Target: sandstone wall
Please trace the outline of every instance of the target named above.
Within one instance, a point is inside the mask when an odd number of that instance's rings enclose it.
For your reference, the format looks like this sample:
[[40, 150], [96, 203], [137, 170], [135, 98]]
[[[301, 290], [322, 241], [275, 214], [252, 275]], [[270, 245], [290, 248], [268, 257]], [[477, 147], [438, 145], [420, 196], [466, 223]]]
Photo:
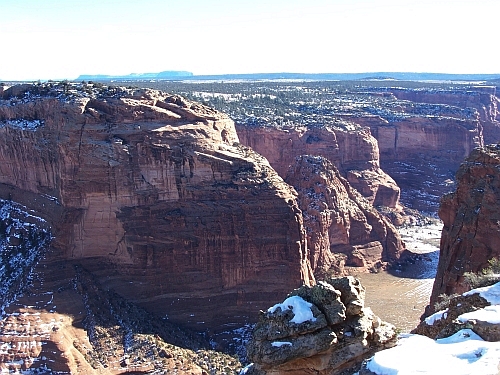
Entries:
[[487, 144], [500, 141], [500, 118], [499, 105], [500, 99], [497, 95], [497, 88], [493, 86], [474, 86], [467, 90], [459, 90], [455, 91], [445, 90], [416, 90], [392, 89], [391, 92], [399, 99], [422, 103], [443, 104], [465, 108], [473, 108], [477, 111], [478, 117], [483, 128], [484, 143]]
[[475, 149], [461, 166], [457, 174], [457, 191], [443, 197], [439, 213], [444, 225], [441, 239], [439, 264], [431, 298], [431, 307], [437, 301], [437, 297], [443, 293], [450, 294], [463, 292], [468, 289], [464, 282], [463, 276], [464, 272], [477, 272], [487, 267], [489, 259], [500, 256], [500, 233], [499, 229], [500, 211], [500, 145], [491, 145], [483, 148]]
[[275, 170], [282, 176], [286, 176], [289, 166], [294, 164], [296, 156], [305, 155], [322, 156], [334, 164], [356, 189], [374, 205], [382, 205], [394, 208], [398, 207], [400, 190], [392, 178], [381, 169], [379, 163], [379, 151], [376, 138], [372, 137], [368, 128], [360, 128], [351, 124], [352, 130], [329, 127], [297, 127], [289, 128], [259, 127], [237, 124], [236, 127], [240, 142], [250, 147], [267, 158]]
[[316, 275], [320, 276], [332, 269], [341, 275], [344, 271], [344, 266], [352, 266], [359, 270], [364, 270], [381, 268], [387, 262], [394, 262], [400, 258], [405, 248], [404, 244], [394, 226], [374, 208], [365, 198], [360, 195], [328, 160], [319, 156], [304, 155], [297, 158], [294, 164], [289, 168], [286, 181], [295, 187], [298, 193], [299, 206], [302, 211], [307, 235], [310, 260], [311, 265]]
[[[266, 306], [290, 288], [314, 281], [308, 261], [304, 228], [294, 192], [272, 169], [266, 160], [247, 148], [231, 146], [238, 140], [232, 121], [226, 116], [211, 109], [175, 96], [149, 90], [101, 89], [71, 86], [51, 88], [46, 85], [15, 87], [4, 91], [0, 107], [0, 182], [23, 201], [23, 191], [45, 195], [58, 206], [58, 214], [38, 206], [41, 214], [51, 219], [55, 237], [51, 256], [54, 262], [62, 259], [82, 266], [98, 277], [101, 282], [125, 297], [155, 312], [200, 329], [237, 320], [242, 321], [258, 306]], [[26, 193], [33, 205], [37, 199]]]
[[379, 144], [381, 165], [384, 171], [393, 177], [402, 190], [401, 197], [404, 204], [416, 209], [429, 212], [436, 212], [439, 206], [439, 199], [441, 195], [449, 191], [453, 183], [455, 172], [463, 159], [475, 148], [483, 145], [482, 124], [480, 120], [476, 118], [469, 119], [434, 116], [405, 116], [389, 121], [385, 118], [375, 115], [349, 116], [350, 120], [364, 126], [368, 126]]

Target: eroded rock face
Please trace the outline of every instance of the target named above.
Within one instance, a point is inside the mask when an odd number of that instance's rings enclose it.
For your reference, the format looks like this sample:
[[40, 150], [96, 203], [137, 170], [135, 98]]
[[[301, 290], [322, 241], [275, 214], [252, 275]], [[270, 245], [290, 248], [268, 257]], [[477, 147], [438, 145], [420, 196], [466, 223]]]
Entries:
[[[292, 292], [284, 302], [276, 305], [261, 313], [260, 319], [255, 328], [252, 339], [247, 347], [248, 358], [253, 364], [246, 370], [246, 374], [262, 375], [269, 374], [277, 375], [284, 374], [318, 374], [323, 375], [339, 373], [359, 363], [365, 358], [369, 357], [374, 351], [393, 346], [396, 340], [395, 326], [380, 321], [369, 308], [364, 308], [364, 289], [356, 278], [349, 277], [339, 279], [333, 278], [322, 281], [313, 287], [304, 286]], [[361, 308], [354, 310], [350, 308], [353, 304]], [[340, 290], [335, 288], [340, 285]]]
[[297, 189], [299, 200], [299, 206], [302, 211], [307, 235], [310, 259], [310, 263], [316, 275], [322, 275], [331, 268], [338, 273], [342, 273], [345, 265], [357, 267], [361, 269], [369, 269], [373, 267], [380, 267], [382, 262], [394, 261], [399, 259], [404, 249], [404, 245], [396, 229], [386, 218], [379, 214], [367, 200], [357, 192], [339, 172], [335, 166], [323, 157], [305, 155], [297, 157], [295, 162], [289, 169], [286, 181]]
[[[3, 91], [0, 103], [0, 181], [3, 194], [36, 209], [51, 222], [55, 237], [50, 258], [53, 262], [61, 260], [80, 265], [93, 274], [111, 290], [151, 311], [199, 329], [212, 328], [235, 319], [243, 321], [255, 307], [268, 305], [276, 295], [304, 283], [309, 284], [313, 282], [302, 219], [294, 191], [275, 173], [266, 160], [248, 148], [233, 146], [238, 140], [232, 121], [224, 114], [176, 96], [156, 91], [106, 87], [88, 84], [49, 83], [12, 87]], [[47, 272], [58, 272], [48, 261]]]
[[472, 87], [468, 90], [405, 89], [399, 88], [383, 88], [383, 94], [388, 102], [394, 101], [393, 107], [371, 113], [344, 115], [343, 117], [360, 125], [369, 127], [373, 136], [377, 139], [380, 152], [381, 167], [393, 177], [402, 190], [402, 201], [409, 207], [429, 212], [438, 212], [440, 197], [453, 188], [454, 175], [460, 164], [474, 148], [500, 140], [500, 115], [498, 109], [499, 100], [495, 87]]
[[443, 104], [454, 107], [467, 108], [476, 111], [472, 116], [476, 118], [481, 122], [483, 139], [485, 144], [494, 143], [500, 141], [500, 114], [499, 109], [500, 99], [497, 95], [497, 88], [494, 86], [473, 86], [466, 90], [416, 90], [392, 89], [391, 91], [399, 100], [408, 100], [414, 102], [433, 104]]
[[500, 234], [499, 230], [500, 208], [500, 145], [492, 145], [475, 149], [461, 166], [457, 173], [457, 191], [442, 197], [439, 215], [444, 224], [441, 239], [439, 263], [431, 298], [431, 306], [437, 301], [437, 297], [442, 293], [449, 294], [464, 292], [467, 288], [463, 278], [464, 272], [478, 272], [487, 267], [489, 259], [500, 256]]
[[345, 128], [337, 127], [313, 127], [309, 128], [299, 126], [287, 128], [267, 127], [260, 127], [237, 124], [236, 128], [241, 142], [266, 157], [275, 170], [283, 177], [287, 174], [289, 167], [294, 164], [296, 156], [307, 155], [322, 156], [334, 164], [355, 188], [374, 205], [380, 205], [393, 208], [397, 208], [399, 204], [400, 189], [391, 177], [380, 168], [379, 159], [379, 150], [377, 142], [366, 127], [362, 128], [352, 124], [343, 124]]

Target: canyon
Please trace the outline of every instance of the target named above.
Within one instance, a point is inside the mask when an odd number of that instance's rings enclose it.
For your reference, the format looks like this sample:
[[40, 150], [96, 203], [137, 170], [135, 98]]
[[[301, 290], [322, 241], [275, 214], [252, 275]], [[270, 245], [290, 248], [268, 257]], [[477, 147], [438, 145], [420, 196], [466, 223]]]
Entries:
[[377, 205], [397, 208], [399, 201], [406, 207], [432, 214], [437, 214], [440, 196], [454, 189], [455, 173], [463, 159], [475, 148], [500, 141], [500, 124], [498, 82], [410, 82], [375, 80], [309, 82], [305, 81], [194, 83], [143, 82], [142, 85], [173, 91], [202, 101], [229, 114], [234, 119], [241, 142], [254, 148], [268, 159], [281, 176], [295, 156], [311, 152], [325, 157], [332, 162], [359, 192]]
[[[46, 200], [39, 206], [39, 215], [49, 220], [55, 238], [48, 255], [54, 264], [60, 261], [78, 264], [119, 294], [151, 311], [200, 330], [227, 323], [237, 316], [243, 324], [250, 307], [273, 301], [275, 295], [302, 283], [309, 284], [315, 280], [308, 262], [305, 234], [295, 192], [274, 172], [265, 159], [248, 148], [232, 146], [238, 139], [232, 122], [226, 115], [176, 96], [150, 90], [100, 88], [90, 85], [83, 86], [53, 87], [47, 84], [18, 86], [5, 90], [0, 108], [1, 159], [0, 178], [7, 198], [32, 207], [30, 200]], [[226, 306], [224, 312], [216, 309], [222, 304]]]
[[[322, 103], [297, 105], [295, 114], [273, 116], [234, 114], [230, 116], [184, 97], [146, 88], [118, 87], [96, 83], [51, 82], [0, 87], [0, 195], [4, 208], [15, 207], [38, 226], [37, 236], [51, 239], [50, 247], [45, 241], [22, 270], [21, 279], [7, 286], [0, 302], [6, 307], [0, 340], [12, 346], [1, 360], [45, 367], [61, 353], [68, 359], [59, 363], [61, 371], [148, 372], [175, 365], [182, 373], [222, 372], [219, 362], [237, 368], [240, 362], [208, 351], [209, 347], [235, 351], [259, 310], [270, 306], [296, 287], [313, 288], [317, 281], [330, 276], [370, 270], [375, 272], [398, 264], [410, 255], [394, 225], [413, 219], [403, 205], [434, 213], [440, 196], [455, 186], [454, 173], [461, 160], [473, 150], [469, 160], [457, 175], [458, 193], [444, 197], [440, 215], [445, 225], [438, 276], [443, 282], [432, 294], [463, 290], [462, 274], [453, 273], [457, 259], [465, 259], [477, 245], [483, 250], [471, 267], [460, 267], [461, 271], [479, 271], [493, 254], [494, 237], [477, 233], [480, 226], [492, 231], [495, 221], [485, 226], [487, 216], [464, 221], [456, 213], [462, 205], [491, 217], [496, 187], [485, 187], [483, 180], [494, 183], [496, 148], [486, 148], [486, 157], [476, 148], [498, 137], [498, 98], [494, 87], [470, 87], [466, 90], [442, 90], [363, 86], [330, 96], [330, 108]], [[31, 326], [49, 345], [27, 346], [25, 351], [11, 345], [13, 329], [23, 333]], [[21, 229], [11, 229], [6, 238], [9, 246], [19, 246], [19, 238], [34, 236]], [[271, 104], [287, 96], [266, 97], [262, 90], [252, 103]], [[11, 216], [3, 218], [2, 228], [14, 228]], [[106, 357], [100, 354], [111, 344], [114, 355]], [[60, 344], [74, 335], [75, 343]]]
[[[17, 288], [13, 285], [8, 295], [29, 290], [27, 297], [11, 298], [3, 295], [2, 304], [9, 307], [6, 325], [24, 331], [26, 326], [40, 326], [45, 338], [71, 359], [59, 365], [70, 370], [81, 360], [94, 369], [107, 366], [145, 371], [161, 364], [140, 362], [140, 355], [132, 351], [138, 343], [146, 340], [159, 353], [162, 349], [138, 335], [162, 324], [179, 325], [188, 331], [209, 333], [214, 345], [231, 345], [235, 330], [255, 320], [253, 313], [299, 285], [314, 285], [316, 274], [330, 270], [332, 254], [328, 243], [343, 245], [346, 265], [364, 269], [397, 261], [405, 249], [393, 225], [384, 218], [335, 171], [322, 181], [330, 194], [338, 195], [336, 206], [326, 201], [326, 210], [318, 216], [339, 210], [340, 214], [331, 227], [323, 222], [326, 245], [315, 245], [314, 227], [305, 224], [297, 191], [277, 174], [266, 159], [240, 142], [233, 123], [227, 115], [179, 96], [148, 89], [116, 87], [90, 83], [49, 82], [3, 87], [0, 91], [0, 195], [4, 202], [13, 202], [45, 222], [50, 229], [51, 244], [39, 253], [33, 252], [32, 265], [21, 274], [26, 278], [35, 273], [40, 281]], [[70, 336], [72, 326], [85, 329], [89, 336], [78, 333], [81, 343], [76, 346], [58, 347], [57, 336], [44, 331], [47, 325]], [[38, 347], [27, 353], [8, 351], [9, 363], [22, 362], [25, 367], [49, 349]], [[304, 178], [305, 167], [289, 175], [290, 181], [296, 179], [304, 192], [319, 181]], [[53, 304], [44, 321], [32, 306]], [[191, 350], [206, 349], [208, 342], [186, 339]], [[116, 353], [109, 360], [99, 355], [107, 341]], [[60, 317], [72, 316], [66, 324], [50, 325], [48, 321]], [[160, 328], [154, 331], [166, 342], [177, 342]], [[117, 331], [102, 328], [110, 324], [123, 327]], [[132, 359], [124, 366], [121, 360], [126, 353]], [[336, 167], [325, 165], [323, 174]], [[3, 339], [9, 342], [10, 332]]]

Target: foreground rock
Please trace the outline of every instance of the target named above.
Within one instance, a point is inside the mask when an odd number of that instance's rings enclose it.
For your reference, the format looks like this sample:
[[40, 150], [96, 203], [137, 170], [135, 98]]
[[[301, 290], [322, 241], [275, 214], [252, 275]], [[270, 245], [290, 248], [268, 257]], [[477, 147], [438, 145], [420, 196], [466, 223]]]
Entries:
[[268, 306], [277, 294], [314, 280], [308, 261], [305, 233], [294, 190], [279, 177], [264, 158], [245, 147], [233, 146], [238, 140], [233, 123], [227, 116], [207, 107], [159, 91], [109, 87], [95, 84], [50, 83], [15, 86], [4, 90], [0, 95], [0, 196], [20, 202], [48, 220], [55, 237], [43, 271], [51, 277], [61, 273], [61, 264], [71, 269], [75, 264], [88, 271], [110, 290], [152, 312], [200, 330], [245, 322], [255, 308]]
[[356, 365], [375, 351], [394, 345], [396, 336], [394, 326], [380, 321], [369, 308], [364, 307], [365, 291], [357, 279], [351, 277], [333, 278], [321, 281], [313, 287], [304, 286], [293, 291], [283, 303], [275, 305], [262, 313], [254, 330], [252, 339], [247, 347], [248, 359], [253, 363], [244, 370], [246, 374], [262, 375], [267, 374], [285, 374], [289, 375], [310, 374], [337, 374]]
[[344, 266], [356, 267], [356, 271], [381, 268], [386, 262], [393, 262], [400, 259], [405, 249], [404, 245], [395, 227], [372, 206], [369, 201], [355, 190], [331, 162], [320, 156], [313, 156], [306, 155], [297, 157], [294, 164], [290, 167], [285, 181], [295, 187], [298, 193], [298, 202], [304, 218], [311, 266], [316, 276], [321, 277], [327, 272], [332, 270], [339, 274], [344, 273]]
[[475, 149], [461, 166], [457, 174], [457, 188], [455, 192], [443, 197], [439, 213], [444, 225], [442, 232], [440, 258], [430, 303], [432, 307], [440, 294], [462, 293], [468, 289], [463, 277], [464, 272], [478, 272], [487, 267], [489, 259], [500, 256], [500, 236], [498, 219], [500, 215], [500, 145], [491, 145]]
[[378, 352], [369, 361], [365, 362], [359, 374], [364, 375], [378, 375], [403, 373], [414, 374], [461, 374], [466, 375], [475, 374], [494, 375], [498, 374], [500, 358], [500, 283], [472, 290], [464, 294], [446, 298], [442, 303], [443, 310], [429, 316], [409, 335], [401, 337], [397, 347]]

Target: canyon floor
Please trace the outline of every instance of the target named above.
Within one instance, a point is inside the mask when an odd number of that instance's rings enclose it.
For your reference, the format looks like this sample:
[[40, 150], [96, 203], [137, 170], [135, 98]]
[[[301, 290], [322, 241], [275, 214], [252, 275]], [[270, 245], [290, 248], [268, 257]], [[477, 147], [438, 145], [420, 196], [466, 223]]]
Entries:
[[416, 327], [425, 308], [429, 302], [439, 257], [439, 243], [441, 235], [442, 223], [436, 219], [428, 219], [428, 224], [400, 227], [399, 230], [408, 250], [419, 255], [413, 264], [408, 264], [402, 267], [376, 273], [364, 273], [356, 274], [366, 289], [366, 304], [382, 319], [393, 324], [404, 332], [408, 332]]

